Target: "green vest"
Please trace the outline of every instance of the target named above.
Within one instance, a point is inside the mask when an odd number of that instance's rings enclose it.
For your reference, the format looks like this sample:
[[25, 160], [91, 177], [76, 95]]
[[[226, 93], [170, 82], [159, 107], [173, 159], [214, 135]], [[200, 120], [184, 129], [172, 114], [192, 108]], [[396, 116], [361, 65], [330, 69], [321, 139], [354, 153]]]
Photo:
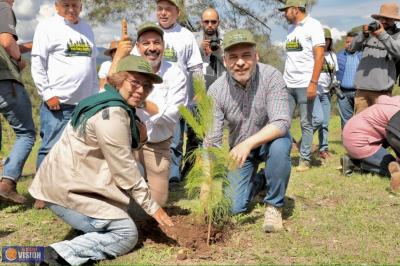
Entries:
[[22, 84], [22, 79], [20, 71], [18, 66], [14, 60], [12, 60], [4, 48], [0, 45], [0, 81], [3, 80], [13, 80], [18, 82]]

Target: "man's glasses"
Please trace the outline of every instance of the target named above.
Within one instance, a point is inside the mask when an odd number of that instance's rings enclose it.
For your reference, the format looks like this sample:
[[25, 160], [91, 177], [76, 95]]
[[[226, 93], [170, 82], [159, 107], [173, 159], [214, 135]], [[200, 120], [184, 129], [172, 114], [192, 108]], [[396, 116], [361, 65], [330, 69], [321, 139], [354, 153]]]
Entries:
[[208, 24], [212, 23], [210, 24], [215, 25], [219, 22], [216, 20], [203, 20], [203, 23], [208, 25]]

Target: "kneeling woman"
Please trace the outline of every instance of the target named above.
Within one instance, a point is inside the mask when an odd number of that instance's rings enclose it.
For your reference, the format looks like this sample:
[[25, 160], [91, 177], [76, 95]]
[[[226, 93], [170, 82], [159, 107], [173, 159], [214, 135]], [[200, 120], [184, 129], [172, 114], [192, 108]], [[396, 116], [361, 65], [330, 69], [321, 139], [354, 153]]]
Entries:
[[137, 166], [131, 151], [141, 145], [141, 135], [145, 139], [147, 134], [141, 123], [136, 121], [135, 106], [142, 102], [151, 91], [154, 83], [161, 83], [162, 79], [152, 72], [150, 65], [143, 58], [135, 56], [127, 56], [118, 63], [115, 74], [110, 76], [104, 92], [85, 99], [75, 108], [70, 124], [66, 128], [61, 138], [46, 157], [35, 177], [29, 191], [34, 198], [45, 201], [52, 211], [72, 227], [86, 233], [73, 239], [56, 243], [45, 249], [45, 262], [52, 264], [66, 264], [79, 265], [91, 260], [95, 261], [118, 256], [129, 252], [137, 244], [138, 236], [136, 227], [126, 210], [131, 196], [149, 215], [151, 215], [162, 225], [173, 226], [169, 217], [152, 198], [148, 187]]
[[391, 186], [393, 190], [397, 190], [400, 182], [400, 166], [396, 159], [386, 148], [390, 145], [396, 151], [398, 149], [387, 136], [387, 128], [391, 119], [396, 113], [400, 112], [400, 96], [388, 97], [390, 96], [380, 96], [377, 100], [375, 104], [352, 117], [346, 124], [343, 130], [343, 144], [349, 156], [343, 157], [343, 169], [344, 173], [351, 173], [353, 167], [357, 167], [364, 171], [378, 174], [384, 176], [391, 177]]

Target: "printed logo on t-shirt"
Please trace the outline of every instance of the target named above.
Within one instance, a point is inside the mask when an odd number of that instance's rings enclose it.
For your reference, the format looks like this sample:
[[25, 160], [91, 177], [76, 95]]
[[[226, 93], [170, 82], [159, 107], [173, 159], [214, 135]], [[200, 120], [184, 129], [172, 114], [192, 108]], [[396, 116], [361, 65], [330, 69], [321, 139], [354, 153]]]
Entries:
[[289, 52], [296, 52], [303, 51], [303, 48], [300, 42], [297, 38], [295, 38], [291, 40], [287, 40], [286, 45], [286, 51]]
[[164, 51], [164, 57], [167, 61], [174, 62], [178, 62], [177, 53], [173, 46], [170, 46], [168, 43]]
[[78, 41], [74, 42], [70, 39], [68, 43], [67, 44], [67, 48], [65, 51], [67, 57], [80, 56], [84, 56], [91, 57], [92, 53], [92, 48], [89, 43], [90, 42], [83, 40], [82, 38]]

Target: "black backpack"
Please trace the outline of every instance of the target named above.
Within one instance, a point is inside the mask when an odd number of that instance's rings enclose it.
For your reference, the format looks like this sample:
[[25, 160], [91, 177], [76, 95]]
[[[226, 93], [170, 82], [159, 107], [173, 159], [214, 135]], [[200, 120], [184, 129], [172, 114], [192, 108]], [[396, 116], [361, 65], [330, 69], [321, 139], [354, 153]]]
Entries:
[[389, 121], [388, 125], [386, 127], [386, 139], [388, 143], [396, 153], [398, 158], [399, 156], [400, 158], [400, 111], [398, 111]]

